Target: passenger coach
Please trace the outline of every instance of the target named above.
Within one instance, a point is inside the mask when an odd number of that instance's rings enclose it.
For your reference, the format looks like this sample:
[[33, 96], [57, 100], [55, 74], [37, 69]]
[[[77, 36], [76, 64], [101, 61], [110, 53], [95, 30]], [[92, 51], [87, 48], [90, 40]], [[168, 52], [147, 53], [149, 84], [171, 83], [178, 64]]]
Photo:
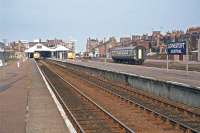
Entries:
[[146, 57], [146, 51], [145, 47], [141, 46], [133, 46], [131, 47], [125, 47], [115, 48], [111, 50], [111, 55], [114, 62], [123, 63], [135, 64], [139, 64], [141, 65], [144, 61]]

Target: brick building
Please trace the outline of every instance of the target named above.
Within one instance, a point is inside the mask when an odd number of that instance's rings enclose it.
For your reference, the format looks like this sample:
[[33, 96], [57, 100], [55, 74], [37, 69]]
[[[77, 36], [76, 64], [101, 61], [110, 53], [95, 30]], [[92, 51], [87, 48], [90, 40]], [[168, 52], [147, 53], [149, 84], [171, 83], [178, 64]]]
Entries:
[[132, 41], [136, 41], [141, 40], [141, 36], [139, 35], [132, 35]]
[[132, 38], [130, 37], [121, 37], [120, 40], [120, 42], [122, 46], [126, 46], [126, 45], [131, 43], [132, 42]]
[[[97, 45], [97, 40], [93, 42], [96, 42], [94, 43], [93, 44], [91, 49], [89, 49], [87, 48], [89, 53], [90, 51], [93, 55], [93, 57], [102, 57], [106, 58], [104, 57], [110, 58], [110, 49], [117, 46], [119, 44], [116, 39], [115, 37], [110, 37], [106, 42], [105, 39], [99, 42], [99, 40]], [[96, 47], [93, 47], [94, 46]]]
[[106, 57], [106, 51], [105, 53], [106, 49], [106, 48], [103, 41], [101, 41], [100, 40], [99, 45], [96, 46], [95, 49], [98, 49], [98, 57]]
[[118, 43], [115, 37], [110, 37], [108, 41], [104, 42], [105, 48], [106, 48], [105, 53], [106, 57], [109, 58], [111, 57], [111, 50], [110, 52], [111, 48], [112, 48], [117, 46], [118, 44]]
[[7, 48], [8, 50], [13, 52], [14, 54], [14, 58], [19, 58], [17, 59], [21, 58], [24, 58], [25, 56], [25, 52], [24, 54], [25, 49], [29, 46], [27, 41], [26, 43], [22, 41], [15, 41], [17, 42], [13, 42], [9, 43], [9, 47]]
[[190, 29], [189, 27], [186, 33], [190, 38], [190, 47], [189, 47], [191, 51], [197, 50], [198, 48], [198, 40], [200, 37], [200, 27], [191, 27]]
[[70, 49], [71, 51], [75, 52], [75, 48], [76, 40], [75, 40], [70, 39], [66, 41], [64, 45], [65, 47]]
[[89, 38], [87, 39], [86, 48], [86, 52], [91, 52], [93, 48], [95, 48], [99, 43], [98, 39], [93, 39]]
[[[52, 40], [47, 40], [46, 43], [47, 41], [46, 46], [49, 47], [54, 47], [58, 45], [60, 45], [64, 46], [65, 44], [65, 42], [61, 39], [56, 39], [56, 38]], [[44, 43], [44, 45], [45, 45], [45, 44]]]

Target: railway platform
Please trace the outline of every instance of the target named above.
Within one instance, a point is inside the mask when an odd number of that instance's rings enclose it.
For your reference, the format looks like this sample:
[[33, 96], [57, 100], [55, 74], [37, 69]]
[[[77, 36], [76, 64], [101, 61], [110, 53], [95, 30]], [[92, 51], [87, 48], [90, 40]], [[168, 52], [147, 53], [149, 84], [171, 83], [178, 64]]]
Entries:
[[182, 70], [169, 69], [168, 72], [166, 69], [153, 67], [148, 67], [140, 65], [133, 65], [114, 63], [109, 63], [94, 61], [84, 61], [78, 60], [74, 61], [70, 60], [63, 60], [64, 62], [68, 62], [74, 64], [85, 66], [89, 67], [96, 68], [104, 70], [107, 70], [115, 72], [125, 73], [132, 74], [149, 78], [153, 79], [158, 80], [169, 82], [175, 84], [181, 85], [194, 87], [200, 90], [200, 82], [199, 77], [200, 79], [200, 72], [190, 71], [187, 73], [186, 71]]
[[[84, 71], [90, 74], [94, 75], [117, 82], [123, 83], [138, 90], [144, 91], [152, 94], [156, 96], [164, 98], [169, 99], [174, 102], [177, 102], [188, 106], [195, 107], [199, 108], [200, 104], [200, 101], [198, 100], [200, 96], [200, 83], [199, 79], [200, 77], [200, 73], [198, 72], [190, 72], [186, 73], [185, 71], [179, 70], [169, 70], [168, 73], [166, 69], [165, 69], [149, 67], [145, 67], [140, 65], [132, 65], [112, 63], [98, 62], [94, 61], [68, 60], [57, 60], [55, 61], [61, 62], [66, 65], [75, 69]], [[56, 59], [51, 59], [54, 60]]]
[[18, 69], [16, 61], [14, 61], [6, 67], [0, 69], [0, 132], [3, 133], [65, 133], [69, 132], [69, 131], [62, 117], [43, 80], [40, 74], [36, 65], [33, 60], [28, 60], [24, 62], [20, 61], [20, 66]]

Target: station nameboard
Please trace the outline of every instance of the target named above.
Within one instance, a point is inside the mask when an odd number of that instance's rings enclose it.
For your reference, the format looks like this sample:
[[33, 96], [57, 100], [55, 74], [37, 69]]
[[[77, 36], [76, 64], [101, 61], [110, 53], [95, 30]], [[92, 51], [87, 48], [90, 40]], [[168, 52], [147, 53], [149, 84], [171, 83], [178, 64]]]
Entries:
[[167, 46], [167, 53], [170, 54], [179, 54], [186, 55], [186, 42], [170, 42], [172, 43], [168, 43]]

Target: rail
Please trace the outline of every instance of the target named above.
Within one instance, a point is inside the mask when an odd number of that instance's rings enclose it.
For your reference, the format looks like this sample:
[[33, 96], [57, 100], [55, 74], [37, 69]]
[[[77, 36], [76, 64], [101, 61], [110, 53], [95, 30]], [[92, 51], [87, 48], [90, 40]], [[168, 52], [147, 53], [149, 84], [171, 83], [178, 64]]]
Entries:
[[[128, 127], [123, 123], [107, 111], [99, 105], [86, 95], [74, 86], [67, 81], [62, 78], [58, 73], [52, 71], [50, 71], [56, 75], [63, 81], [67, 84], [83, 97], [93, 104], [95, 106], [105, 114], [111, 118], [114, 122], [118, 124], [121, 128], [122, 129], [127, 133], [135, 133], [134, 130], [133, 130]], [[63, 102], [62, 98], [57, 91], [56, 88], [51, 82], [45, 74], [44, 75], [46, 76], [47, 80], [50, 84], [52, 88], [53, 88], [56, 93], [56, 94], [59, 98], [62, 103], [62, 105], [64, 105], [68, 113], [68, 114], [73, 122], [74, 124], [81, 133], [84, 133], [84, 130], [83, 129], [76, 119], [73, 115], [73, 114], [70, 110], [66, 105], [64, 101]]]

